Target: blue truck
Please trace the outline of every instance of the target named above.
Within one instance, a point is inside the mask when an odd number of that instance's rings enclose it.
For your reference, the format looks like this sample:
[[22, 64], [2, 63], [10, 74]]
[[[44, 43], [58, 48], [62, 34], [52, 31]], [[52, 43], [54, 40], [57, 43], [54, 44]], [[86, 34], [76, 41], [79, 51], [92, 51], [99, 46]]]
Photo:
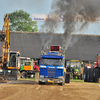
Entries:
[[48, 83], [46, 82], [54, 83], [58, 83], [60, 85], [64, 85], [66, 81], [68, 83], [69, 83], [70, 77], [70, 75], [66, 73], [65, 62], [65, 52], [66, 51], [62, 50], [61, 46], [51, 46], [46, 48], [49, 48], [47, 49], [46, 49], [43, 51], [42, 52], [40, 65], [39, 78], [39, 84]]

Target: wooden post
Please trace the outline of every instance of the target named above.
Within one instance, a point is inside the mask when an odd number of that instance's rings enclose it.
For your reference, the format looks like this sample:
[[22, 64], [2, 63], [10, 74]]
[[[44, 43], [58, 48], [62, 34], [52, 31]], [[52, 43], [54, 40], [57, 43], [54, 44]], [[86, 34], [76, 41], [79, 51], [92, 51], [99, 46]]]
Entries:
[[35, 82], [39, 82], [39, 72], [35, 72]]

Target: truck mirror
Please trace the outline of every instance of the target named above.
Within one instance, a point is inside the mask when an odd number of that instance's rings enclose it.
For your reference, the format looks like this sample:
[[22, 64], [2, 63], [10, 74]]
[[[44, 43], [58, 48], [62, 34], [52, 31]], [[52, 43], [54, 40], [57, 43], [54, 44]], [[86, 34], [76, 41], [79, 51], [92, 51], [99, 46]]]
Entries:
[[21, 54], [18, 54], [18, 58], [20, 55]]

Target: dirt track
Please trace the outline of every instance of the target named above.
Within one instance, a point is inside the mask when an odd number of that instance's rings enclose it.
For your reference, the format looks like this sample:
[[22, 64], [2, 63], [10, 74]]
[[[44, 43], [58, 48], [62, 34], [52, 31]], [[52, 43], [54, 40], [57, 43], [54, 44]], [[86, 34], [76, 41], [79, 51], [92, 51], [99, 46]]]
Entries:
[[56, 84], [48, 84], [44, 85], [34, 84], [0, 84], [0, 100], [100, 100], [100, 86], [99, 84], [85, 83], [72, 83], [68, 84], [63, 85], [65, 86], [60, 86]]

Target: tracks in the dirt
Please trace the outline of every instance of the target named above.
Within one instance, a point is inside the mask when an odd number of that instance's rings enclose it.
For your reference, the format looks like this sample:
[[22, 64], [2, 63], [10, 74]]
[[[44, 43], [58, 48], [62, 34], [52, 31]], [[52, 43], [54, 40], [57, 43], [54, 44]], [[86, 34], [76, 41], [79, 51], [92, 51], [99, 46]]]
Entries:
[[36, 84], [38, 83], [34, 81], [24, 80], [14, 80], [16, 81], [12, 80], [10, 81], [6, 81], [8, 82], [3, 81], [5, 82], [1, 81], [0, 83], [5, 84]]
[[[100, 100], [100, 95], [99, 97], [100, 89], [100, 88], [97, 87], [99, 87], [98, 84], [92, 84], [86, 83], [88, 84], [80, 83], [74, 83], [66, 84], [63, 86], [61, 86], [57, 84], [50, 84], [40, 85], [34, 81], [20, 80], [16, 81], [13, 81], [4, 83], [2, 84], [4, 85], [0, 84], [0, 96], [1, 94], [0, 100], [14, 100], [12, 99], [17, 100], [19, 99], [23, 100], [27, 100], [27, 99], [31, 100], [35, 99], [33, 100], [63, 100], [61, 99], [66, 100], [66, 99], [68, 100], [72, 100], [77, 98], [77, 100], [90, 100], [91, 97], [91, 100]], [[4, 94], [4, 98], [3, 96]]]

